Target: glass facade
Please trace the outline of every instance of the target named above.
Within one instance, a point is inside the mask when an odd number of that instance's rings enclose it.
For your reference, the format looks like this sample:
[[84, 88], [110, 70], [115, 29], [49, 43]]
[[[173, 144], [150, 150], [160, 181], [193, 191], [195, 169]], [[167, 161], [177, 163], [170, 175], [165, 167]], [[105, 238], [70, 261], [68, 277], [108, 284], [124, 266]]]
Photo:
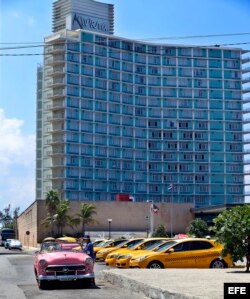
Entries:
[[[50, 189], [58, 190], [62, 197], [71, 200], [115, 200], [115, 194], [126, 193], [134, 197], [137, 202], [150, 200], [164, 202], [192, 202], [196, 206], [203, 206], [230, 203], [244, 203], [244, 189], [242, 123], [242, 91], [241, 70], [242, 66], [241, 49], [210, 47], [202, 47], [152, 44], [84, 31], [63, 31], [46, 39], [44, 66], [43, 94], [42, 125], [42, 134], [41, 185], [36, 192], [42, 199]], [[170, 183], [174, 187], [169, 191]]]

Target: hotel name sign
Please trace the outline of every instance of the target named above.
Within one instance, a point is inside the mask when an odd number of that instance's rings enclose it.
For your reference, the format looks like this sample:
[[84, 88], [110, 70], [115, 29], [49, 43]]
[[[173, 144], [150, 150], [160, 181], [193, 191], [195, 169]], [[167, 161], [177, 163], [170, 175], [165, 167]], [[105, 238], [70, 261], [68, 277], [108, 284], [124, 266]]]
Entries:
[[76, 13], [73, 13], [71, 17], [72, 22], [71, 29], [74, 30], [79, 29], [83, 29], [92, 31], [96, 31], [108, 34], [109, 32], [109, 24], [107, 21], [90, 16], [80, 14]]

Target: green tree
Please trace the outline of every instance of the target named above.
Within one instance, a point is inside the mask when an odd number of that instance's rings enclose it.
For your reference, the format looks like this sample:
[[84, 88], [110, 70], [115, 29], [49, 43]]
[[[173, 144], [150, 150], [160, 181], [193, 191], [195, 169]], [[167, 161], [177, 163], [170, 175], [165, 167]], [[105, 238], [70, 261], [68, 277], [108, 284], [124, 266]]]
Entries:
[[82, 232], [83, 236], [85, 235], [85, 231], [86, 225], [96, 224], [99, 222], [93, 218], [93, 215], [96, 214], [96, 206], [92, 204], [85, 203], [81, 203], [80, 207], [80, 211], [76, 215], [78, 219], [78, 223], [81, 223], [82, 227]]
[[56, 214], [54, 215], [55, 219], [55, 222], [57, 227], [57, 231], [59, 236], [63, 236], [63, 231], [64, 227], [68, 226], [68, 225], [72, 227], [72, 217], [68, 215], [69, 209], [70, 211], [69, 201], [65, 200], [60, 200], [60, 201], [56, 209]]
[[20, 208], [18, 207], [14, 208], [12, 211], [11, 206], [10, 204], [5, 208], [4, 207], [3, 211], [0, 211], [0, 223], [1, 223], [3, 227], [7, 228], [11, 228], [16, 229], [16, 220], [19, 213]]
[[[78, 219], [72, 218], [69, 214], [70, 208], [69, 201], [65, 200], [59, 200], [59, 201], [53, 215], [48, 214], [46, 218], [41, 221], [41, 223], [45, 228], [54, 227], [54, 224], [57, 228], [57, 236], [63, 236], [63, 229], [67, 226], [73, 227], [78, 224]], [[54, 238], [55, 234], [54, 231], [53, 231], [52, 235]]]
[[204, 237], [208, 235], [209, 233], [209, 228], [206, 222], [203, 220], [199, 218], [192, 220], [191, 222], [187, 228], [186, 230], [187, 234], [196, 237]]
[[54, 225], [56, 220], [56, 216], [54, 215], [51, 216], [49, 213], [46, 218], [41, 221], [41, 225], [45, 228], [47, 229], [51, 228], [51, 237], [54, 237], [55, 236], [54, 229]]
[[51, 236], [54, 236], [54, 227], [56, 220], [56, 211], [60, 203], [59, 193], [53, 190], [50, 190], [46, 195], [45, 202], [48, 213], [47, 217], [42, 221], [42, 225], [46, 228], [51, 228]]
[[164, 225], [162, 224], [160, 224], [157, 228], [152, 235], [152, 237], [164, 237], [168, 238], [169, 237], [166, 229]]
[[223, 255], [230, 254], [234, 262], [241, 260], [242, 262], [247, 253], [247, 245], [246, 240], [249, 235], [250, 237], [250, 205], [246, 204], [242, 206], [237, 206], [229, 210], [226, 210], [214, 219], [214, 225], [213, 229], [215, 232], [215, 239], [224, 245]]
[[54, 191], [55, 190], [50, 190], [46, 195], [45, 201], [47, 210], [48, 212], [51, 216], [54, 215], [57, 208], [59, 204], [60, 200], [58, 192]]

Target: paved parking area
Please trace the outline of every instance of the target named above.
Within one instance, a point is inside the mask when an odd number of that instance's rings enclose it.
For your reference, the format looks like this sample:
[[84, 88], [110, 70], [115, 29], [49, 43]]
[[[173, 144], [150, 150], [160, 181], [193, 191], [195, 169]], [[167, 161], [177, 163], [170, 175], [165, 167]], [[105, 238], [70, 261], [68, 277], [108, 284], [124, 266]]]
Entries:
[[[129, 289], [136, 292], [140, 292], [149, 298], [154, 299], [224, 299], [224, 283], [250, 283], [250, 273], [245, 273], [245, 260], [242, 262], [238, 262], [235, 268], [223, 269], [124, 269], [108, 268], [101, 272], [101, 278], [104, 280], [122, 288]], [[28, 247], [23, 248], [27, 253], [32, 254], [39, 249], [38, 248]]]
[[134, 291], [141, 292], [148, 297], [154, 299], [178, 298], [185, 299], [193, 298], [194, 299], [223, 299], [224, 285], [225, 282], [240, 283], [250, 283], [250, 273], [246, 273], [244, 268], [231, 268], [229, 269], [152, 269], [118, 269], [104, 270], [102, 274], [105, 280], [123, 288], [129, 288]]

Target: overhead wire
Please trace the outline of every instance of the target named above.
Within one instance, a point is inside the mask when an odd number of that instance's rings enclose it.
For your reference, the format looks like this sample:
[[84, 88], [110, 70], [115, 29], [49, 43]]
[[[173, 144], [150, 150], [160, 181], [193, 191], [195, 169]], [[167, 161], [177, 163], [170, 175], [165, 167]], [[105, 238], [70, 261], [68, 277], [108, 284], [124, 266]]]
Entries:
[[[137, 43], [148, 41], [164, 40], [169, 39], [178, 39], [201, 38], [215, 37], [230, 36], [235, 36], [250, 35], [250, 33], [234, 33], [203, 35], [184, 36], [155, 38], [130, 40], [126, 38], [117, 38], [114, 36], [100, 36], [105, 40], [101, 41], [89, 42], [89, 44], [93, 44], [109, 46], [109, 48], [117, 49], [119, 52], [129, 52], [133, 50], [131, 50], [113, 46], [110, 43], [117, 41], [132, 42]], [[31, 42], [14, 42], [12, 43], [0, 43], [0, 45], [19, 45], [12, 47], [0, 47], [0, 51], [12, 50], [28, 49], [35, 48], [44, 48], [51, 45], [47, 43]], [[208, 45], [177, 45], [186, 48], [198, 48], [219, 47], [234, 46], [245, 45], [250, 44], [250, 42], [241, 42], [227, 43]], [[0, 52], [0, 56], [43, 56], [50, 55], [50, 53], [2, 53]], [[82, 43], [82, 41], [68, 41], [63, 40], [53, 43], [54, 46], [68, 44], [66, 45]], [[140, 51], [141, 50], [135, 50], [132, 52], [136, 52], [146, 54], [160, 54], [158, 53], [154, 53], [148, 52], [144, 50]], [[167, 47], [172, 47], [176, 45], [171, 44], [162, 44], [157, 46]], [[73, 49], [68, 49], [68, 51], [74, 51]], [[112, 53], [112, 50], [109, 49], [109, 53]], [[150, 46], [155, 46], [157, 44], [153, 44]], [[97, 54], [93, 52], [92, 54]], [[65, 52], [68, 53], [72, 52]], [[174, 56], [170, 55], [172, 57]]]
[[[162, 37], [144, 38], [143, 39], [139, 38], [135, 38], [135, 40], [140, 41], [162, 40], [177, 39], [181, 39], [200, 38], [205, 38], [218, 37], [235, 36], [250, 35], [250, 32], [246, 32], [244, 33], [228, 33], [216, 34], [198, 35], [177, 36]], [[20, 45], [24, 44], [28, 45], [29, 44], [41, 44], [41, 42], [0, 42], [0, 45], [5, 44], [17, 44], [15, 45], [22, 44]], [[116, 36], [109, 35], [111, 36], [107, 36], [113, 39], [111, 40], [120, 40], [120, 38], [116, 38]]]

